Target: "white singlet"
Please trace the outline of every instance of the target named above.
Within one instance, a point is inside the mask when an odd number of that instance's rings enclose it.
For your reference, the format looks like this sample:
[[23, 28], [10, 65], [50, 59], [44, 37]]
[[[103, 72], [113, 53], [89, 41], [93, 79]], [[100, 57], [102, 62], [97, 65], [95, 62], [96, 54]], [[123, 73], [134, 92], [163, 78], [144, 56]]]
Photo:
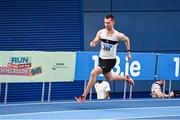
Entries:
[[106, 29], [103, 29], [98, 32], [101, 40], [101, 48], [100, 52], [99, 57], [103, 59], [115, 59], [116, 57], [116, 53], [117, 47], [119, 40], [117, 38], [117, 34], [118, 36], [119, 32], [115, 30], [115, 32], [113, 34], [109, 35], [106, 34]]

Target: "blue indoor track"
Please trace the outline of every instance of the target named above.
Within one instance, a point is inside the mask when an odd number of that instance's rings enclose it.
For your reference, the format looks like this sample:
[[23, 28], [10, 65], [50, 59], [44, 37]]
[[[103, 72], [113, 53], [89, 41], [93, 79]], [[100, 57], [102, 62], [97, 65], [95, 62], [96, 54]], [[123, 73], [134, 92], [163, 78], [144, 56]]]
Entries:
[[80, 104], [75, 101], [67, 101], [47, 102], [43, 102], [21, 103], [16, 103], [0, 104], [0, 119], [40, 119], [83, 119], [104, 120], [119, 120], [124, 119], [122, 120], [129, 119], [180, 119], [180, 99], [141, 99], [123, 100], [119, 100], [115, 99], [117, 100], [106, 100], [98, 101], [96, 100], [88, 101], [85, 103]]

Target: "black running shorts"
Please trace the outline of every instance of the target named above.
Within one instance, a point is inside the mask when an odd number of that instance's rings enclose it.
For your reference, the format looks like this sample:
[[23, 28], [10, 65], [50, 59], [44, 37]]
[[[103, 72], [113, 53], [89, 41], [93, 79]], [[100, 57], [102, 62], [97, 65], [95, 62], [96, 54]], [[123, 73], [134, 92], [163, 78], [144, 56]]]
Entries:
[[116, 62], [116, 59], [103, 59], [99, 57], [99, 65], [97, 66], [100, 66], [102, 68], [103, 72], [103, 74], [105, 74], [111, 71], [111, 69], [115, 66]]

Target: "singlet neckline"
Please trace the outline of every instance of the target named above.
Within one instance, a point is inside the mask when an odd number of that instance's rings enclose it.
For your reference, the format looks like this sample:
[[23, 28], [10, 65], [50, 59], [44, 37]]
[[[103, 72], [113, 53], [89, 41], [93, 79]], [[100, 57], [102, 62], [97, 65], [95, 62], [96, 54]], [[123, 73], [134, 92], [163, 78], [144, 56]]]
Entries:
[[108, 31], [105, 29], [104, 28], [105, 35], [109, 36], [113, 36], [115, 34], [115, 30], [113, 30], [113, 33], [109, 34], [108, 35]]

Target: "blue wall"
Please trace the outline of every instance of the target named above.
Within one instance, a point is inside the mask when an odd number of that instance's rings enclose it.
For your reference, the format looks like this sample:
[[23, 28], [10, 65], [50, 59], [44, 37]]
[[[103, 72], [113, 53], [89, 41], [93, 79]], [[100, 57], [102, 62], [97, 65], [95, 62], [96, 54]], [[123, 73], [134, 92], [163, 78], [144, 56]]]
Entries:
[[[104, 27], [103, 22], [105, 15], [110, 14], [114, 15], [116, 22], [115, 28], [119, 31], [124, 33], [130, 38], [132, 46], [131, 49], [134, 51], [157, 52], [180, 52], [180, 47], [177, 45], [180, 45], [180, 6], [180, 1], [178, 0], [134, 0], [136, 1], [128, 0], [84, 0], [84, 42], [85, 50], [90, 50], [96, 51], [100, 49], [98, 47], [94, 49], [89, 47], [89, 43], [95, 36], [96, 32], [100, 29]], [[125, 47], [124, 43], [121, 43], [118, 51], [125, 51]]]
[[82, 17], [82, 9], [81, 0], [23, 0], [0, 0], [0, 17], [1, 15], [0, 24], [0, 50], [23, 50], [58, 51], [76, 51], [83, 50], [83, 31], [81, 28], [83, 22]]

